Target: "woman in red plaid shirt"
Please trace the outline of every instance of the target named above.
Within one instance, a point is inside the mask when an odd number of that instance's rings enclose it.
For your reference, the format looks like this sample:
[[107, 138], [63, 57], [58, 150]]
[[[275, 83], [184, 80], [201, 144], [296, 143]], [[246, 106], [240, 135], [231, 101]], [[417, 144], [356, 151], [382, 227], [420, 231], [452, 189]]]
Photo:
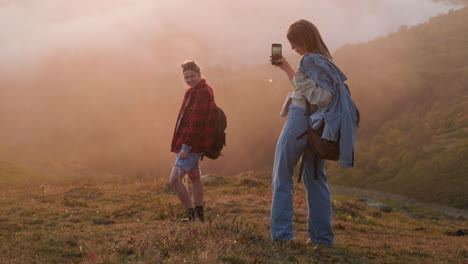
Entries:
[[[189, 61], [182, 64], [183, 73], [185, 82], [191, 87], [186, 92], [178, 116], [171, 146], [171, 151], [176, 153], [176, 161], [170, 176], [170, 182], [180, 200], [187, 210], [187, 217], [182, 221], [191, 221], [197, 219], [204, 222], [203, 203], [203, 187], [200, 178], [200, 173], [199, 162], [204, 152], [209, 151], [213, 143], [215, 114], [216, 105], [214, 101], [213, 90], [202, 77], [200, 69], [196, 62]], [[195, 207], [193, 206], [189, 192], [186, 186], [182, 183], [182, 179], [187, 173], [192, 185]]]

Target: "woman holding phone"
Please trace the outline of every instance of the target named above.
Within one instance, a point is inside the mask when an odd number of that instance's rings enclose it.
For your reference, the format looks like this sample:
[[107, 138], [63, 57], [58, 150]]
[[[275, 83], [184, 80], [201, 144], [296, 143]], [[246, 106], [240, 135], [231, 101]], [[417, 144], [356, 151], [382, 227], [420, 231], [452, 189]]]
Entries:
[[[174, 189], [178, 197], [186, 209], [187, 215], [182, 221], [191, 221], [195, 220], [204, 221], [203, 199], [203, 188], [200, 176], [199, 162], [204, 152], [209, 151], [213, 143], [215, 112], [216, 107], [212, 88], [207, 84], [205, 79], [202, 78], [200, 68], [195, 61], [187, 61], [181, 65], [184, 79], [189, 87], [186, 92], [178, 115], [171, 146], [171, 151], [176, 153], [176, 160], [170, 176], [170, 183]], [[182, 178], [187, 174], [191, 182], [195, 204], [193, 206], [189, 191], [186, 186], [182, 183]]]
[[316, 26], [306, 20], [299, 20], [291, 24], [287, 32], [287, 37], [292, 49], [302, 57], [298, 69], [294, 70], [283, 56], [275, 62], [272, 56], [272, 63], [285, 72], [292, 83], [293, 91], [288, 94], [281, 115], [288, 117], [277, 143], [274, 162], [272, 187], [273, 191], [270, 228], [273, 241], [290, 241], [295, 239], [293, 232], [293, 208], [292, 177], [293, 171], [301, 156], [304, 167], [302, 177], [307, 191], [309, 243], [331, 246], [334, 241], [334, 235], [332, 229], [332, 213], [331, 198], [325, 168], [325, 160], [319, 158], [311, 153], [304, 154], [307, 142], [307, 137], [298, 138], [303, 132], [309, 128], [309, 116], [306, 111], [308, 103], [312, 112], [317, 113], [325, 127], [321, 138], [334, 141], [339, 141], [340, 149], [340, 160], [342, 167], [352, 167], [354, 156], [354, 141], [356, 122], [355, 106], [344, 83], [346, 76], [333, 64], [333, 59]]

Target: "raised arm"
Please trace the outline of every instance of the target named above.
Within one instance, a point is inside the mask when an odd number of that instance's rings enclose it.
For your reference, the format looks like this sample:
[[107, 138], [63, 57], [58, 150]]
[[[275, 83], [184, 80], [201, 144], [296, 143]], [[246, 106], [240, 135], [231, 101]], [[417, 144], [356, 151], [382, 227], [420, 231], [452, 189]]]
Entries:
[[277, 61], [282, 63], [278, 65], [275, 65], [275, 67], [278, 67], [286, 73], [291, 83], [295, 75], [295, 71], [294, 70], [290, 65], [288, 61], [287, 61], [285, 57], [283, 57]]

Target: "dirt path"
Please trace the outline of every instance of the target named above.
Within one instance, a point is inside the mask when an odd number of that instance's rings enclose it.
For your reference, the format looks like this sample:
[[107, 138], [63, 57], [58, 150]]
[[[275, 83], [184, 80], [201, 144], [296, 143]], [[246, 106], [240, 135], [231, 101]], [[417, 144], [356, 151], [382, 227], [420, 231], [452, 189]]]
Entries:
[[337, 185], [330, 185], [331, 190], [332, 194], [337, 194], [358, 196], [362, 196], [377, 199], [387, 199], [395, 201], [405, 205], [416, 206], [430, 209], [438, 211], [444, 214], [449, 216], [456, 217], [463, 216], [464, 218], [468, 218], [468, 210], [459, 209], [446, 206], [438, 204], [421, 202], [411, 198], [405, 196], [392, 193], [385, 192], [372, 190], [363, 189], [352, 187]]

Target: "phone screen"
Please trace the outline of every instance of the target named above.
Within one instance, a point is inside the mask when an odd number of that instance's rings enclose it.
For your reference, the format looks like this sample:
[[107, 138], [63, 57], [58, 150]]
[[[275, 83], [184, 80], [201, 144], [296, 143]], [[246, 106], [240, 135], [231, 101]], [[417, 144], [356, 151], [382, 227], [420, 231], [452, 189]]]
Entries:
[[277, 60], [282, 58], [282, 45], [280, 44], [272, 44], [272, 50], [271, 61], [273, 65], [278, 65], [279, 63], [278, 64]]

